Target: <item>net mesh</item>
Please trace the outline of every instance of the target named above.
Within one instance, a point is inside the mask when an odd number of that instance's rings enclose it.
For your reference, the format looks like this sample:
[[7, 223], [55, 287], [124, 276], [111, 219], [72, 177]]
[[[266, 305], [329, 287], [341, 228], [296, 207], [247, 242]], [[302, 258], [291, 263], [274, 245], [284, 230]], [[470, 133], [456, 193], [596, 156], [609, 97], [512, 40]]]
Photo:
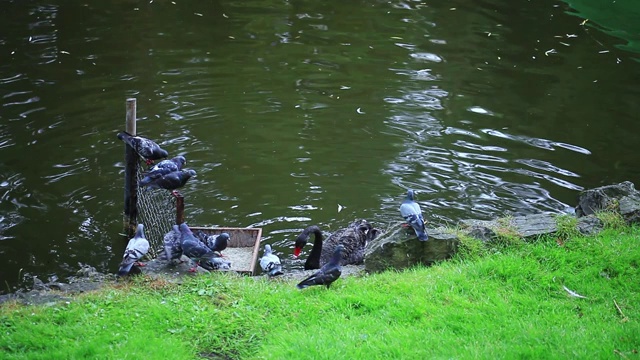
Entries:
[[[147, 187], [137, 187], [137, 222], [145, 225], [145, 236], [149, 242], [150, 246], [147, 257], [156, 258], [159, 252], [163, 247], [163, 243], [164, 235], [171, 230], [172, 226], [176, 223], [176, 207], [177, 201], [175, 197], [171, 195], [170, 191], [162, 189], [151, 189]], [[137, 180], [138, 182], [143, 178], [147, 168], [146, 164], [140, 160], [137, 173]]]

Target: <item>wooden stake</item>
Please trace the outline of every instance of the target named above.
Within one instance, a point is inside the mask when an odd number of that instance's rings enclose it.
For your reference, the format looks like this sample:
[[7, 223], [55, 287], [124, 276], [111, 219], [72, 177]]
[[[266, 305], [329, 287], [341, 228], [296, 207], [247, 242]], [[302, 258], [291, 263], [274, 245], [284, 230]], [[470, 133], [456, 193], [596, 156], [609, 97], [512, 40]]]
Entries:
[[[137, 216], [138, 212], [137, 205], [137, 175], [139, 163], [138, 155], [133, 148], [125, 144], [125, 170], [124, 203], [124, 218], [125, 232], [129, 238], [134, 235], [137, 224]], [[130, 98], [126, 100], [126, 132], [133, 136], [136, 135], [136, 98]]]
[[176, 198], [176, 224], [180, 224], [184, 223], [185, 220], [184, 215], [184, 198], [180, 193]]

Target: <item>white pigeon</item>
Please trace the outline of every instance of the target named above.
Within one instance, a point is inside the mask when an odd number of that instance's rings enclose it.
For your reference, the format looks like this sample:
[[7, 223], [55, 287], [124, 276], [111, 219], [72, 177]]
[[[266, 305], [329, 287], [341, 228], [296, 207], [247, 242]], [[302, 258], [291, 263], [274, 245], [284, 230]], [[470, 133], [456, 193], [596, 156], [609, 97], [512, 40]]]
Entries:
[[134, 237], [130, 239], [125, 250], [122, 261], [120, 264], [118, 271], [118, 276], [128, 275], [133, 265], [146, 255], [149, 249], [149, 243], [144, 235], [144, 225], [139, 223]]
[[284, 274], [282, 270], [281, 262], [278, 256], [273, 253], [270, 245], [266, 244], [264, 249], [264, 253], [260, 260], [260, 265], [263, 271], [270, 277], [276, 276]]

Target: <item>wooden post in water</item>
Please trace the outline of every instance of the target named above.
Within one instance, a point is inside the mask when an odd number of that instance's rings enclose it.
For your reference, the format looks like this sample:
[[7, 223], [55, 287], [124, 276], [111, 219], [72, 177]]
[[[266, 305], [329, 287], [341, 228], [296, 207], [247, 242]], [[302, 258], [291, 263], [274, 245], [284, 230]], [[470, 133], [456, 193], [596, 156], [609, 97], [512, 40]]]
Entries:
[[[132, 147], [125, 145], [125, 173], [124, 196], [124, 220], [125, 232], [129, 238], [134, 235], [137, 224], [137, 216], [138, 212], [137, 205], [137, 174], [139, 163], [138, 155]], [[136, 98], [130, 98], [126, 100], [126, 132], [133, 136], [136, 135]]]
[[180, 195], [176, 197], [176, 224], [180, 224], [184, 223], [184, 198], [180, 193]]

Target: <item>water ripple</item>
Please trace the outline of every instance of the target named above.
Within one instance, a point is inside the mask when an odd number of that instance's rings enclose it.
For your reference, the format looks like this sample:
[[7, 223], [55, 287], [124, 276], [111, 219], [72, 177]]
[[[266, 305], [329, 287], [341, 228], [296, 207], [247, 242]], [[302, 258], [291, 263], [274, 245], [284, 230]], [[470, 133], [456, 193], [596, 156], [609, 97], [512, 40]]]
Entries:
[[544, 170], [557, 173], [566, 176], [575, 177], [579, 177], [579, 175], [575, 173], [568, 170], [562, 169], [549, 163], [550, 162], [534, 159], [516, 159], [515, 161], [537, 169]]
[[498, 130], [492, 129], [481, 129], [480, 131], [489, 135], [502, 138], [520, 142], [528, 144], [535, 147], [547, 150], [555, 150], [555, 147], [559, 147], [584, 154], [588, 155], [592, 153], [588, 150], [578, 146], [549, 140], [541, 138], [536, 138], [523, 135], [512, 135]]
[[77, 175], [88, 171], [90, 168], [88, 159], [84, 157], [75, 159], [72, 163], [66, 164], [57, 164], [53, 165], [53, 168], [61, 169], [65, 169], [67, 170], [56, 174], [48, 175], [43, 176], [43, 178], [48, 180], [45, 184], [51, 184], [59, 181], [65, 178], [73, 175]]
[[[5, 78], [0, 78], [0, 85], [3, 85], [23, 80], [27, 80], [26, 74], [20, 73], [19, 74], [11, 75]], [[20, 93], [28, 93], [28, 91], [24, 91]]]
[[411, 57], [416, 60], [422, 61], [433, 62], [438, 63], [443, 61], [443, 59], [439, 56], [435, 54], [431, 53], [421, 52], [423, 53], [414, 53], [410, 54]]

